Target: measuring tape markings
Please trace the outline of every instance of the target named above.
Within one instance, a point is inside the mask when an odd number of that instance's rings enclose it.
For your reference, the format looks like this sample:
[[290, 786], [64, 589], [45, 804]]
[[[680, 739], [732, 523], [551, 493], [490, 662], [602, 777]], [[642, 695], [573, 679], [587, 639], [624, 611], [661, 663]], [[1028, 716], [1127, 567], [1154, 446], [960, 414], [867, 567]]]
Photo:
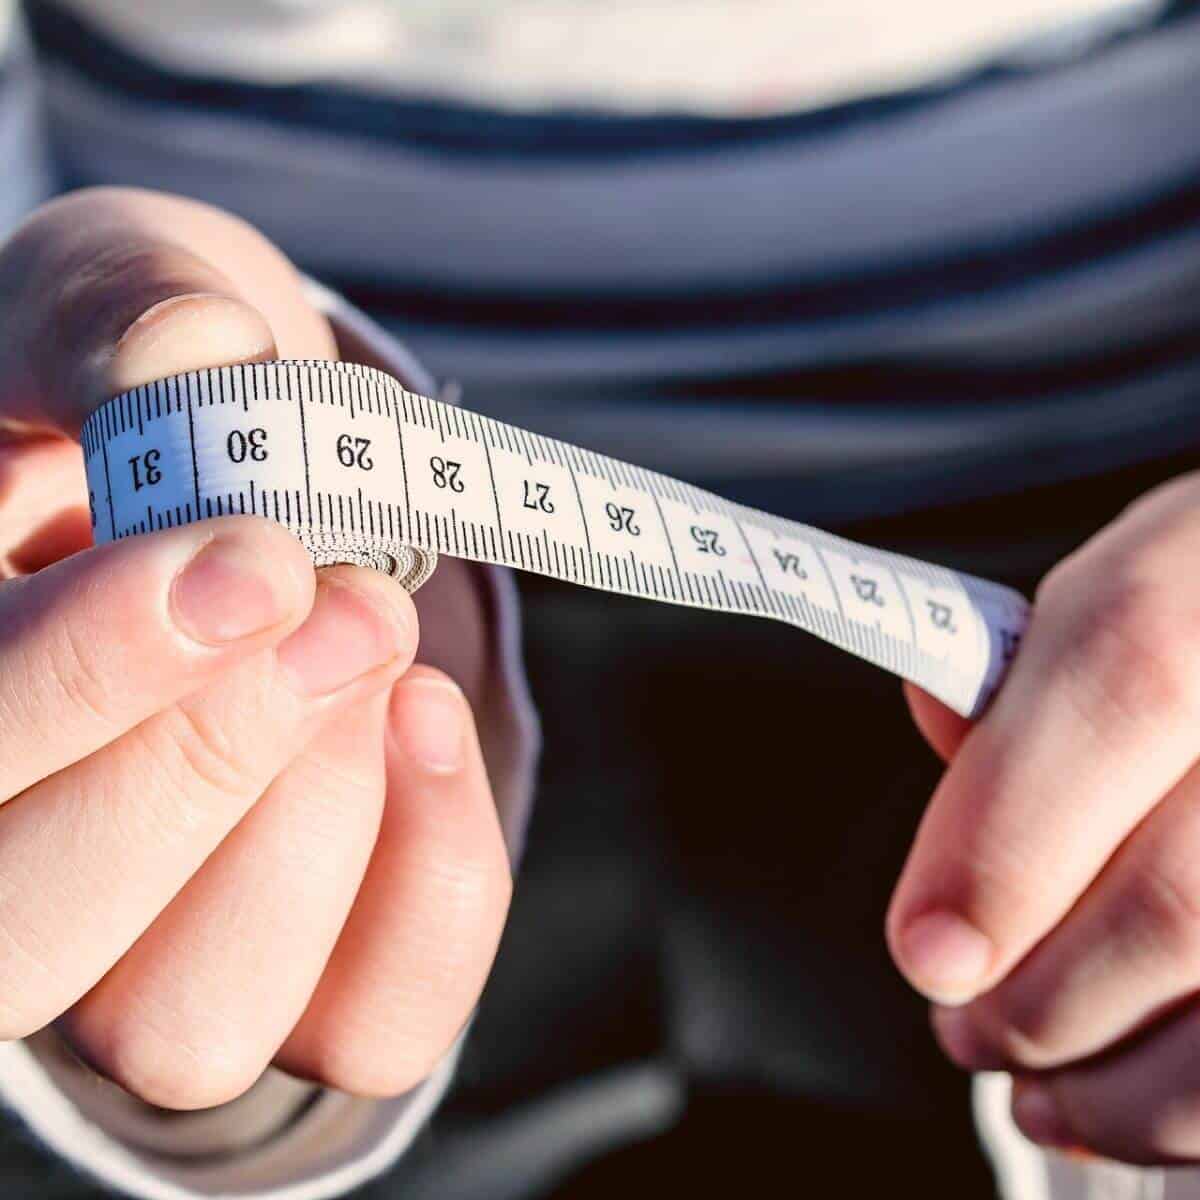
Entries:
[[430, 575], [439, 553], [528, 570], [594, 588], [689, 606], [773, 618], [802, 628], [922, 686], [964, 715], [975, 716], [986, 706], [1014, 653], [1027, 619], [1028, 604], [1009, 588], [893, 553], [871, 549], [813, 528], [726, 501], [689, 484], [406, 391], [388, 374], [356, 363], [288, 361], [215, 368], [172, 377], [121, 394], [95, 410], [82, 431], [94, 532], [98, 543], [217, 516], [246, 513], [272, 518], [299, 536], [319, 563], [353, 560], [387, 570], [413, 591]]

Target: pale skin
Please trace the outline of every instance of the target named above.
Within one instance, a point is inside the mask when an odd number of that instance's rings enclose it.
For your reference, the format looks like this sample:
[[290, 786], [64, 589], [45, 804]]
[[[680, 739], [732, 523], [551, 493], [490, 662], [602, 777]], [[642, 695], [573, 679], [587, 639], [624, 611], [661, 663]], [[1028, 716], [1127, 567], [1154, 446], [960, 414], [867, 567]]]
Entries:
[[[273, 357], [334, 357], [330, 328], [304, 301], [291, 266], [263, 237], [229, 216], [191, 202], [141, 191], [84, 191], [41, 209], [0, 253], [0, 1037], [21, 1037], [53, 1021], [83, 1059], [139, 1097], [167, 1107], [198, 1108], [238, 1096], [268, 1064], [362, 1095], [396, 1094], [418, 1083], [446, 1051], [479, 999], [508, 906], [511, 878], [470, 710], [487, 670], [483, 615], [462, 564], [447, 564], [416, 603], [370, 571], [341, 567], [315, 572], [293, 538], [263, 521], [231, 518], [90, 550], [76, 431], [92, 406], [121, 389], [187, 368]], [[933, 1004], [934, 1028], [947, 1054], [966, 1069], [1005, 1068], [1016, 1074], [1014, 1116], [1031, 1138], [1138, 1162], [1200, 1162], [1200, 802], [1200, 675], [1194, 664], [1200, 605], [1187, 573], [1200, 556], [1200, 482], [1186, 477], [1147, 496], [1047, 577], [1014, 671], [988, 714], [973, 727], [915, 688], [907, 693], [918, 727], [948, 764], [895, 892], [886, 933], [899, 969]]]
[[927, 810], [891, 904], [887, 933], [896, 961], [912, 983], [935, 1002], [932, 1024], [952, 1060], [969, 1069], [1004, 1068], [1015, 1073], [1014, 1117], [1032, 1139], [1140, 1164], [1200, 1163], [1200, 888], [1200, 675], [1194, 662], [1200, 603], [1189, 569], [1200, 550], [1200, 480], [1182, 477], [1146, 495], [1050, 573], [1038, 591], [1029, 634], [992, 708], [974, 728], [922, 692], [909, 688], [908, 698], [918, 725], [949, 766]]
[[400, 1094], [422, 1081], [447, 1051], [473, 1011], [493, 958], [511, 894], [510, 868], [472, 714], [490, 668], [481, 595], [465, 564], [447, 563], [415, 604], [394, 582], [361, 567], [313, 568], [302, 546], [283, 529], [258, 518], [228, 518], [91, 549], [77, 431], [88, 411], [110, 394], [179, 370], [258, 359], [337, 357], [330, 326], [304, 299], [293, 267], [266, 239], [226, 213], [159, 194], [107, 189], [77, 193], [42, 208], [0, 250], [0, 1038], [20, 1038], [53, 1022], [81, 1059], [144, 1101], [181, 1110], [216, 1105], [242, 1094], [268, 1065], [366, 1097]]

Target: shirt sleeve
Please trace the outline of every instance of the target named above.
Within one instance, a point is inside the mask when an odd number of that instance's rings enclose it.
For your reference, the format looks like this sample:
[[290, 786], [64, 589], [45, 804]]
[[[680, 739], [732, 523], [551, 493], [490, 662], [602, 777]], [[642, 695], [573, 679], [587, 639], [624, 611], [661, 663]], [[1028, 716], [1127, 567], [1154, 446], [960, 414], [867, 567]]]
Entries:
[[999, 1200], [1147, 1200], [1200, 1200], [1200, 1170], [1181, 1168], [1165, 1171], [1159, 1168], [1136, 1167], [1102, 1159], [1062, 1153], [1036, 1145], [1022, 1136], [1011, 1115], [1011, 1079], [1007, 1074], [995, 1072], [976, 1075], [973, 1084], [973, 1110], [981, 1143], [994, 1171]]
[[4, 238], [27, 213], [53, 194], [55, 184], [47, 144], [33, 57], [26, 33], [20, 22], [16, 0], [0, 0], [0, 162], [5, 166], [0, 179], [0, 239]]
[[[452, 1080], [463, 1037], [424, 1083], [401, 1097], [370, 1101], [293, 1080], [271, 1069], [247, 1094], [232, 1103], [198, 1113], [167, 1113], [138, 1102], [79, 1063], [51, 1029], [34, 1037], [0, 1045], [0, 1100], [48, 1150], [107, 1186], [141, 1200], [198, 1200], [202, 1197], [254, 1200], [324, 1200], [343, 1195], [391, 1167], [407, 1150], [441, 1100]], [[516, 589], [505, 571], [482, 566], [474, 574], [490, 621], [491, 648], [486, 683], [475, 713], [504, 834], [513, 865], [519, 861], [530, 804], [540, 734], [521, 665]], [[435, 383], [400, 343], [335, 294], [309, 280], [310, 297], [331, 319], [343, 358], [386, 369], [410, 389], [431, 395]]]

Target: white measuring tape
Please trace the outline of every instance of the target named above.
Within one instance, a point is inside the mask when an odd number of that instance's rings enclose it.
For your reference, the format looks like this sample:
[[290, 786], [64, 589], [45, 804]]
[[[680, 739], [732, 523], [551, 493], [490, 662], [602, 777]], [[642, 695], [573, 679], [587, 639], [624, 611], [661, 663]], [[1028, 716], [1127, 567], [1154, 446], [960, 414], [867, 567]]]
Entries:
[[283, 523], [307, 546], [318, 564], [352, 560], [386, 570], [412, 592], [430, 575], [439, 553], [533, 571], [573, 583], [675, 604], [770, 617], [795, 625], [922, 686], [964, 716], [979, 715], [1000, 683], [1028, 619], [1027, 601], [1007, 587], [850, 541], [736, 504], [673, 479], [408, 392], [388, 374], [360, 365], [321, 361], [288, 361], [201, 370], [142, 386], [104, 403], [86, 422], [82, 436], [97, 543], [227, 514], [257, 514]]

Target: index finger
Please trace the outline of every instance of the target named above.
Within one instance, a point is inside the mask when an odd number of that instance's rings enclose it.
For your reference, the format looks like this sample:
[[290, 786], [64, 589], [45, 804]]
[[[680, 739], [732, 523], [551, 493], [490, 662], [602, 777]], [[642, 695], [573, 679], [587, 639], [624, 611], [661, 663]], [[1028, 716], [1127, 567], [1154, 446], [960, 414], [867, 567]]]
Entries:
[[1071, 908], [1119, 844], [1196, 760], [1200, 683], [1200, 594], [1176, 584], [1179, 566], [1200, 553], [1200, 525], [1195, 516], [1196, 483], [1188, 479], [1142, 501], [1048, 578], [1040, 592], [1027, 638], [1003, 689], [986, 717], [966, 738], [933, 797], [896, 890], [888, 917], [888, 936], [896, 962], [918, 990], [943, 1003], [964, 1003], [997, 983]]
[[36, 574], [0, 584], [0, 803], [112, 742], [155, 713], [188, 696], [234, 666], [282, 640], [304, 620], [312, 606], [316, 576], [306, 551], [284, 528], [262, 518], [237, 515], [115, 542], [74, 556]]

